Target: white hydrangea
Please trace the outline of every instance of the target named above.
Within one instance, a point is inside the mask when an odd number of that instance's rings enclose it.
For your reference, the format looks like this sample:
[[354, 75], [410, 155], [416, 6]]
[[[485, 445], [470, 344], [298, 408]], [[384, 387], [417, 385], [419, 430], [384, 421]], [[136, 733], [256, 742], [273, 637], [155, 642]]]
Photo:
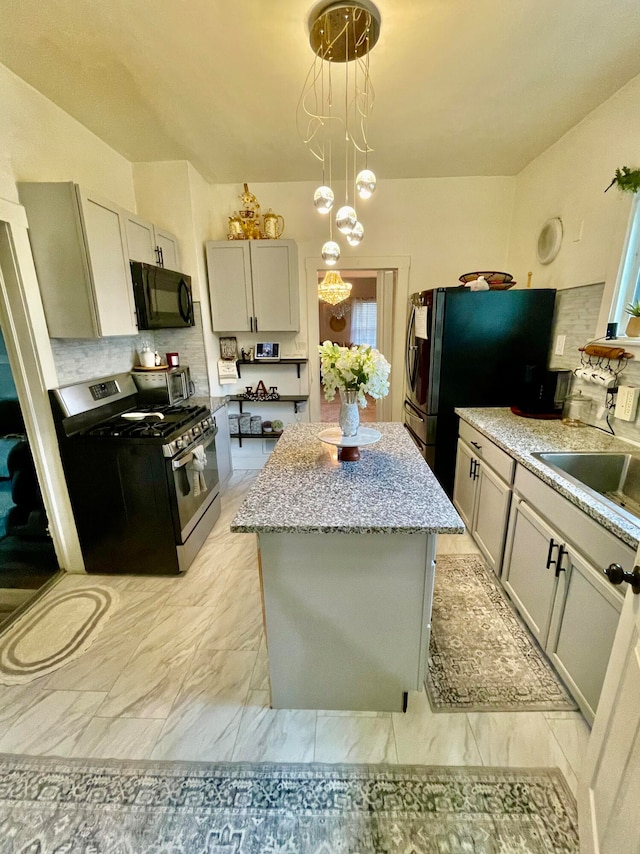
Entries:
[[390, 364], [378, 350], [365, 345], [360, 345], [349, 348], [333, 344], [328, 340], [318, 347], [321, 358], [322, 383], [326, 400], [333, 400], [337, 389], [356, 389], [358, 402], [363, 409], [367, 405], [366, 394], [377, 400], [385, 396], [390, 392], [388, 378], [391, 368]]

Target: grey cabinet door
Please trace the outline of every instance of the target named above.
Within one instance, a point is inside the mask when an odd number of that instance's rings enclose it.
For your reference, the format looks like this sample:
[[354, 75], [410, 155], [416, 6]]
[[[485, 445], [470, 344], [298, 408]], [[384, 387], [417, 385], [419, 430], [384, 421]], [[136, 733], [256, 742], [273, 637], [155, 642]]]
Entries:
[[135, 335], [137, 331], [132, 288], [130, 283], [129, 262], [126, 246], [126, 235], [120, 209], [114, 205], [84, 192], [77, 187], [88, 250], [91, 275], [98, 316], [99, 332], [101, 336]]
[[569, 548], [563, 559], [564, 572], [560, 575], [556, 609], [546, 648], [546, 652], [578, 702], [589, 722], [593, 722], [610, 656], [623, 602], [622, 593], [611, 585], [603, 574]]
[[217, 332], [246, 331], [253, 331], [253, 302], [251, 282], [251, 265], [249, 241], [208, 241], [206, 245], [206, 252], [213, 330]]
[[260, 332], [299, 331], [299, 287], [297, 253], [297, 248], [293, 240], [250, 241], [251, 253], [251, 266], [255, 331]]
[[128, 251], [128, 259], [150, 264], [157, 264], [157, 261], [154, 228], [153, 224], [135, 215], [125, 211], [123, 215], [125, 220]]
[[485, 462], [479, 462], [479, 474], [476, 485], [476, 496], [472, 530], [472, 534], [492, 570], [499, 575], [501, 566], [506, 534], [511, 492], [510, 487], [501, 480]]
[[[165, 230], [155, 227], [154, 231], [155, 235], [155, 245], [160, 251], [160, 265], [170, 270], [181, 272], [180, 257], [178, 241], [176, 236]], [[158, 264], [158, 260], [151, 262]]]
[[555, 567], [548, 559], [556, 560], [561, 543], [559, 535], [540, 518], [525, 502], [516, 500], [512, 509], [502, 580], [505, 588], [513, 600], [520, 614], [540, 644], [544, 647], [547, 639], [558, 581], [555, 574]]
[[474, 472], [477, 462], [466, 444], [459, 438], [457, 445], [457, 450], [455, 474], [453, 497], [453, 502], [469, 532], [472, 530], [473, 514], [476, 489], [476, 483]]

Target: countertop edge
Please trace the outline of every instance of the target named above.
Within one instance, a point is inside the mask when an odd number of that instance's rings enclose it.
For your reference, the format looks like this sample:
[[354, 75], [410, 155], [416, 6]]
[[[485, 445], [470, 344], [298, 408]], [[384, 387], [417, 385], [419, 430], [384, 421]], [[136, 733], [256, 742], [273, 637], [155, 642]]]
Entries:
[[409, 527], [402, 528], [397, 526], [389, 527], [327, 526], [317, 526], [284, 528], [280, 526], [258, 525], [237, 526], [231, 525], [229, 530], [233, 533], [247, 533], [266, 534], [270, 533], [285, 534], [307, 534], [311, 533], [332, 534], [383, 534], [387, 535], [406, 534], [417, 535], [424, 534], [428, 535], [435, 534], [463, 534], [465, 530], [464, 526], [431, 526], [427, 528]]

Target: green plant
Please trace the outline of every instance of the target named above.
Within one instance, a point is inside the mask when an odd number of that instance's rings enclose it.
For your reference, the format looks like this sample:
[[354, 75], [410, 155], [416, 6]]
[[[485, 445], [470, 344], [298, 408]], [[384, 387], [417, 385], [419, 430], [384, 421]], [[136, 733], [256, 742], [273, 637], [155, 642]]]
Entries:
[[633, 302], [635, 303], [630, 303], [625, 307], [624, 311], [628, 314], [635, 317], [640, 317], [640, 301]]
[[272, 421], [272, 428], [273, 432], [282, 432], [284, 428], [283, 421], [277, 419]]
[[625, 166], [620, 169], [616, 169], [615, 176], [605, 191], [606, 193], [615, 183], [621, 191], [626, 192], [635, 193], [640, 190], [640, 169], [634, 169], [632, 170]]

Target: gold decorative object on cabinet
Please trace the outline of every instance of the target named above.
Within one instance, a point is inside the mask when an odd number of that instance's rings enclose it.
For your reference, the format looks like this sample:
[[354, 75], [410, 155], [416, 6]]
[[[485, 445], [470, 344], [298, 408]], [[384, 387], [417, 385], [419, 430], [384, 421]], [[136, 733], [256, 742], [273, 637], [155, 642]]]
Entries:
[[270, 239], [278, 239], [283, 235], [285, 224], [284, 218], [280, 215], [273, 212], [271, 208], [263, 215], [264, 225], [264, 232], [266, 237]]

